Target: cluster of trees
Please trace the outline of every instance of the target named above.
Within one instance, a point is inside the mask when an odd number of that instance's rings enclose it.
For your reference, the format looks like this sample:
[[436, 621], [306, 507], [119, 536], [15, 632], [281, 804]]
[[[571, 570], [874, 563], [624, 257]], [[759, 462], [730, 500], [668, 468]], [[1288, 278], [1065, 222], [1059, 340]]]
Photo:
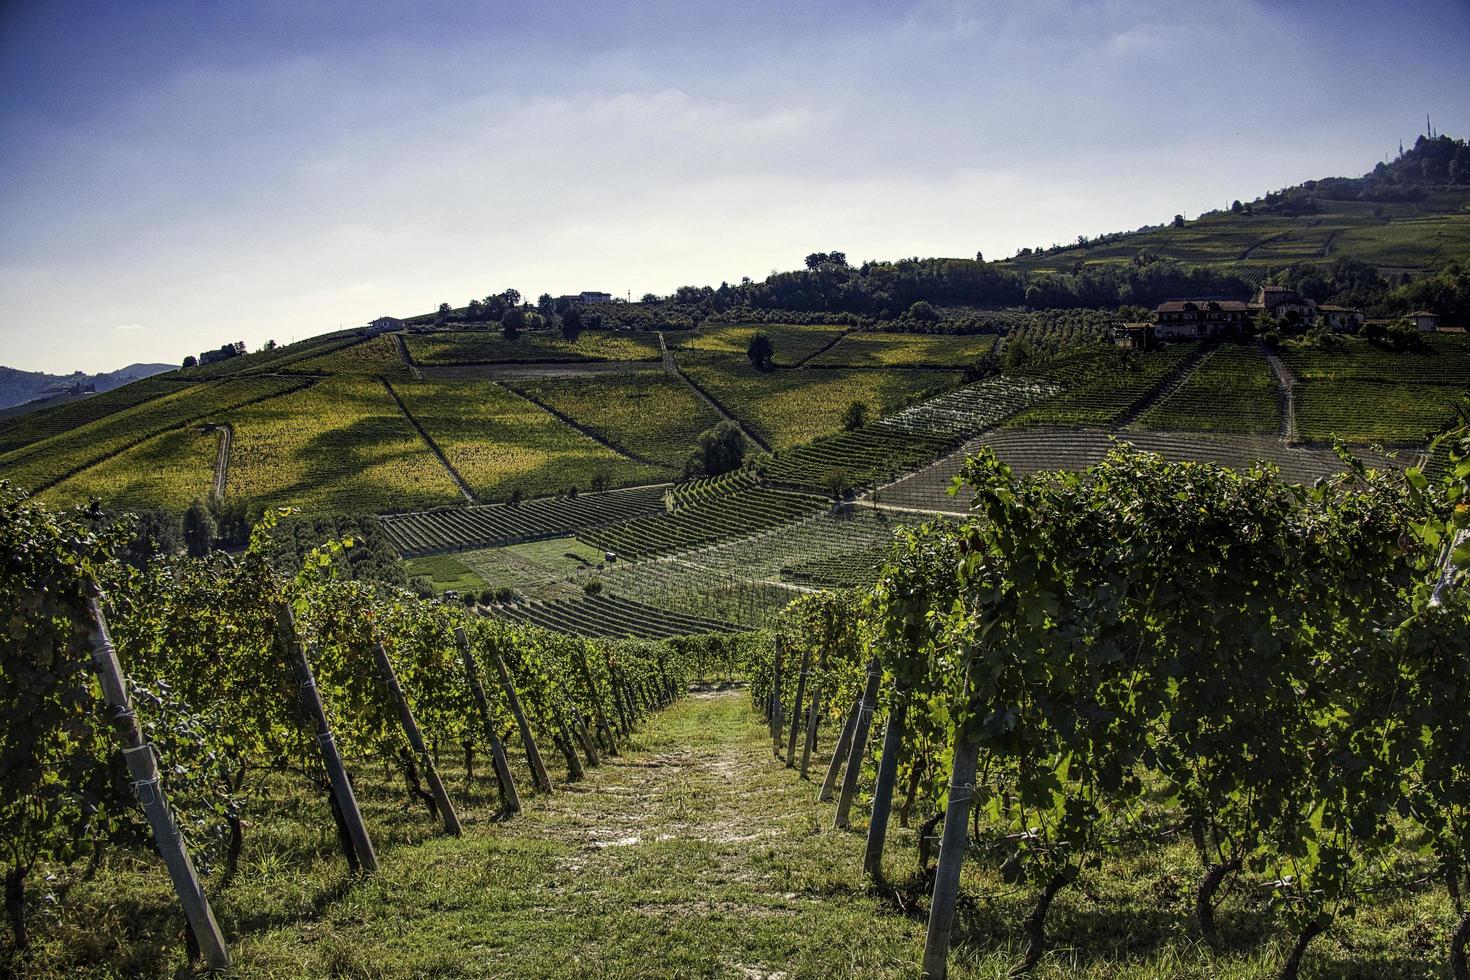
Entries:
[[[188, 368], [214, 363], [247, 354], [247, 346], [242, 340], [234, 343], [226, 343], [216, 350], [202, 352], [199, 356], [189, 355], [183, 359], [181, 367]], [[272, 339], [262, 350], [274, 349], [276, 343]]]
[[737, 425], [733, 422], [725, 420], [701, 433], [696, 440], [696, 446], [685, 466], [685, 478], [717, 476], [740, 468], [744, 461], [747, 450], [747, 441]]

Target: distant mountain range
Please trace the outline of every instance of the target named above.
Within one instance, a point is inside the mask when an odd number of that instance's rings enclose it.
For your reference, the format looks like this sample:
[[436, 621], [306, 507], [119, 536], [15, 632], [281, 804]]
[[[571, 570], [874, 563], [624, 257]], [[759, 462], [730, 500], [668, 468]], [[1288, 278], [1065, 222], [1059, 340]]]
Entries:
[[79, 371], [65, 376], [0, 367], [0, 411], [35, 402], [35, 407], [41, 407], [41, 403], [52, 404], [114, 389], [130, 382], [175, 369], [178, 365], [157, 363], [134, 363], [115, 371], [91, 375]]

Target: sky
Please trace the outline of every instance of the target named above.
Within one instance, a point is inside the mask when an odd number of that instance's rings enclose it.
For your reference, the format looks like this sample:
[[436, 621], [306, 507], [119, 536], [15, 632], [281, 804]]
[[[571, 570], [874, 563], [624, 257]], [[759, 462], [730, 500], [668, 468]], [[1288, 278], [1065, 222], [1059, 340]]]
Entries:
[[407, 316], [514, 287], [527, 296], [595, 290], [636, 297], [798, 267], [810, 251], [843, 250], [851, 260], [987, 255], [1193, 215], [1313, 177], [1360, 174], [1423, 131], [1426, 112], [1447, 135], [1470, 136], [1470, 2], [1454, 0], [1260, 2], [1256, 0], [1001, 0], [997, 2], [811, 2], [499, 3], [240, 0], [187, 3], [0, 2], [0, 365], [58, 373], [110, 370], [135, 361], [172, 361], [227, 342], [287, 342], [388, 314]]

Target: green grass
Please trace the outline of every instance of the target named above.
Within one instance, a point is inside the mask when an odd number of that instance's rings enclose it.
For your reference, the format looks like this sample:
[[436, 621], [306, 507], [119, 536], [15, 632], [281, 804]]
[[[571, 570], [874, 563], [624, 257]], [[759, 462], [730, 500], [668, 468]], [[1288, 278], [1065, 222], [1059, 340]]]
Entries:
[[462, 561], [460, 556], [440, 555], [404, 559], [406, 574], [411, 578], [425, 577], [437, 594], [449, 590], [464, 592], [469, 591], [478, 592], [488, 584], [476, 572]]
[[416, 362], [426, 365], [567, 361], [657, 361], [661, 356], [657, 335], [651, 332], [609, 331], [583, 331], [575, 341], [568, 341], [558, 333], [523, 333], [515, 341], [507, 341], [498, 329], [482, 331], [457, 331], [406, 335], [408, 348]]
[[364, 341], [327, 353], [292, 362], [288, 370], [312, 373], [337, 374], [358, 374], [399, 378], [407, 378], [410, 374], [408, 366], [403, 359], [396, 340], [392, 335], [382, 334]]
[[628, 459], [580, 432], [529, 401], [494, 383], [482, 381], [460, 382], [402, 382], [394, 385], [405, 405], [480, 499], [487, 501], [505, 500], [517, 489], [526, 497], [563, 493], [572, 485], [586, 491], [599, 474], [612, 487], [666, 480], [668, 471]]
[[[460, 839], [439, 835], [422, 807], [405, 805], [401, 786], [374, 766], [359, 767], [356, 782], [383, 868], [375, 878], [352, 882], [340, 860], [325, 802], [302, 783], [278, 781], [283, 798], [248, 827], [241, 873], [227, 885], [210, 880], [210, 896], [242, 977], [853, 977], [917, 980], [928, 900], [914, 876], [914, 835], [894, 823], [884, 864], [892, 889], [872, 890], [859, 877], [866, 807], [854, 806], [854, 832], [830, 830], [833, 807], [815, 802], [816, 788], [772, 758], [769, 734], [742, 690], [688, 698], [652, 719], [622, 754], [549, 796], [527, 793], [523, 815], [500, 823], [487, 765], [468, 783], [456, 753], [446, 752], [440, 765], [466, 828]], [[1198, 865], [1186, 834], [1137, 844], [1060, 893], [1047, 923], [1052, 950], [1033, 975], [1044, 980], [1072, 978], [1265, 980], [1277, 969], [1288, 939], [1266, 914], [1258, 881], [1239, 881], [1227, 889], [1219, 917], [1225, 952], [1213, 958], [1196, 939], [1190, 917]], [[93, 879], [65, 870], [47, 889], [61, 896], [38, 925], [36, 954], [24, 972], [31, 977], [169, 977], [183, 967], [178, 915], [156, 857], [141, 853], [109, 856]], [[1312, 945], [1304, 963], [1304, 979], [1426, 980], [1444, 975], [1443, 948], [1456, 917], [1439, 887], [1427, 885], [1374, 897]], [[1018, 961], [1033, 888], [1004, 883], [995, 860], [973, 857], [966, 865], [951, 961], [955, 980], [999, 980]], [[819, 777], [832, 732], [823, 731], [816, 760]]]
[[596, 433], [611, 444], [678, 471], [692, 452], [699, 433], [719, 422], [721, 417], [679, 379], [666, 373], [644, 373], [555, 379], [515, 384], [518, 388]]
[[[495, 588], [506, 587], [520, 589], [539, 585], [599, 566], [604, 560], [604, 551], [567, 536], [464, 552], [455, 556], [460, 563], [488, 585]], [[579, 593], [580, 589], [555, 590], [554, 595]]]
[[1058, 379], [1070, 386], [1062, 393], [1009, 419], [1006, 424], [1015, 427], [1038, 425], [1065, 425], [1106, 426], [1117, 422], [1182, 364], [1196, 349], [1198, 345], [1181, 343], [1131, 359], [1125, 358], [1115, 351], [1080, 351], [1073, 355], [1065, 355], [1041, 366], [1038, 376]]
[[957, 385], [963, 378], [959, 372], [913, 369], [874, 371], [859, 369], [809, 369], [758, 371], [742, 360], [727, 358], [697, 358], [686, 355], [680, 358], [680, 367], [696, 383], [777, 450], [843, 431], [843, 415], [850, 402], [861, 401], [867, 406], [869, 419], [887, 414], [926, 393], [935, 393]]
[[1265, 357], [1255, 345], [1229, 343], [1215, 350], [1174, 392], [1147, 411], [1139, 420], [1144, 427], [1164, 430], [1207, 431], [1271, 435], [1280, 431], [1280, 414], [1278, 386]]
[[994, 334], [951, 335], [935, 334], [892, 333], [866, 331], [849, 333], [834, 346], [808, 361], [811, 366], [895, 367], [964, 367], [995, 346], [997, 338]]

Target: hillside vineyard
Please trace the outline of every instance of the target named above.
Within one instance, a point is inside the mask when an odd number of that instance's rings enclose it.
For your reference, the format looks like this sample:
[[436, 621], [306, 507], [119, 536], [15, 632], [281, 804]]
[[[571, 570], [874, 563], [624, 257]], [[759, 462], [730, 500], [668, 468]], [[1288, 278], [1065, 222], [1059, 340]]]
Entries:
[[101, 394], [75, 392], [0, 416], [0, 718], [0, 848], [7, 917], [0, 976], [153, 975], [220, 969], [243, 975], [1134, 976], [1468, 977], [1470, 857], [1470, 497], [1470, 191], [1464, 143], [1436, 135], [1360, 178], [1312, 181], [1210, 214], [1007, 257], [850, 263], [843, 252], [813, 252], [800, 270], [626, 303], [595, 289], [529, 303], [515, 289], [283, 345], [228, 345]]

